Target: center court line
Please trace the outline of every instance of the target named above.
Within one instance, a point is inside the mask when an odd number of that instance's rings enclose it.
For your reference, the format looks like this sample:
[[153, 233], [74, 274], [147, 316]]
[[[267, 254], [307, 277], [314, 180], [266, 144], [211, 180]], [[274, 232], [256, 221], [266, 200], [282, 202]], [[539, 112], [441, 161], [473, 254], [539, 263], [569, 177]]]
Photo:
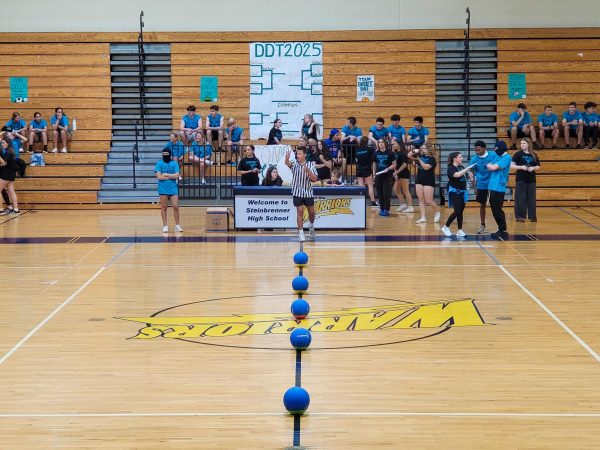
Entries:
[[[347, 416], [370, 417], [493, 417], [538, 418], [593, 418], [600, 417], [600, 412], [584, 413], [567, 412], [559, 413], [527, 413], [505, 412], [410, 412], [406, 411], [388, 412], [368, 412], [308, 412], [307, 416]], [[138, 413], [122, 412], [124, 413], [30, 413], [0, 414], [0, 419], [7, 418], [102, 418], [125, 417], [245, 417], [268, 416], [289, 416], [284, 412], [160, 412]]]
[[[30, 331], [16, 344], [4, 355], [0, 359], [0, 366], [7, 360], [45, 325], [49, 321], [75, 298], [80, 293], [88, 286], [105, 270], [117, 259], [114, 256], [108, 263], [103, 265], [83, 284], [72, 294], [56, 308], [52, 312]], [[120, 257], [132, 245], [128, 245], [122, 251], [118, 253], [117, 257]]]
[[482, 249], [496, 264], [522, 291], [526, 294], [543, 310], [565, 331], [587, 351], [596, 361], [600, 363], [600, 356], [582, 339], [563, 322], [540, 300], [503, 266], [489, 251], [482, 247]]

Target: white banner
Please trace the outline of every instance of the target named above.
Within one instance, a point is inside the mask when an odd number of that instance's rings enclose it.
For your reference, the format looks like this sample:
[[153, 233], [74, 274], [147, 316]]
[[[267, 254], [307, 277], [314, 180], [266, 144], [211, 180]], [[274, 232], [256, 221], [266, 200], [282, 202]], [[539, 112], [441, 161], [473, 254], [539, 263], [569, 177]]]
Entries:
[[304, 115], [311, 114], [317, 123], [322, 124], [322, 86], [323, 82], [322, 67], [322, 42], [273, 42], [269, 43], [250, 43], [250, 110], [249, 117], [250, 139], [268, 138], [269, 132], [273, 126], [274, 119], [282, 119], [282, 133], [284, 139], [296, 139], [299, 135]]
[[357, 78], [357, 101], [367, 102], [375, 100], [375, 92], [374, 75], [358, 75]]
[[[291, 195], [235, 195], [234, 204], [235, 229], [280, 228], [296, 228], [296, 209], [293, 204]], [[316, 195], [315, 200], [315, 228], [328, 229], [366, 229], [366, 222], [365, 199], [364, 195]], [[308, 225], [308, 212], [305, 207], [304, 225]]]
[[[291, 185], [292, 177], [291, 171], [285, 163], [285, 155], [287, 151], [291, 151], [291, 145], [255, 145], [255, 155], [261, 163], [262, 170], [259, 174], [260, 184], [266, 175], [267, 171], [270, 166], [276, 166], [279, 174], [283, 181], [283, 184], [287, 186]], [[290, 156], [290, 161], [295, 161], [295, 154], [292, 152]]]

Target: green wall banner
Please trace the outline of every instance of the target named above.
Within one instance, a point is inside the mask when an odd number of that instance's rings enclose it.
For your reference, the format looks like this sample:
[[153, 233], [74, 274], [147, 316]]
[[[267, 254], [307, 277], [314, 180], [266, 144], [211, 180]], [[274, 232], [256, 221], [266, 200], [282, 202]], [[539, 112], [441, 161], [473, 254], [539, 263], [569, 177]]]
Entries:
[[526, 97], [526, 73], [508, 73], [508, 95], [510, 100], [525, 99]]
[[200, 102], [214, 102], [218, 101], [218, 77], [214, 76], [202, 76], [200, 79]]
[[15, 103], [28, 102], [28, 77], [10, 77], [9, 81], [10, 87], [10, 98], [11, 102]]

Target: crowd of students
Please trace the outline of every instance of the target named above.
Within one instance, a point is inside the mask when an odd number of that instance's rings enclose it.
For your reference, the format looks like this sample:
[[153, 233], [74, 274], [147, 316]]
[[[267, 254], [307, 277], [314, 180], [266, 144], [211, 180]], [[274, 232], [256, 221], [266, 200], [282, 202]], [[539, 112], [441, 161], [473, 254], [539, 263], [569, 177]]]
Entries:
[[529, 137], [536, 149], [545, 149], [545, 139], [551, 139], [553, 148], [558, 148], [558, 140], [562, 132], [565, 148], [571, 148], [571, 138], [575, 139], [577, 149], [588, 148], [598, 148], [599, 128], [600, 117], [596, 111], [597, 104], [591, 101], [584, 104], [584, 112], [578, 110], [576, 102], [569, 103], [567, 110], [563, 112], [561, 121], [550, 105], [546, 105], [543, 112], [538, 117], [538, 131], [536, 135], [535, 125], [525, 103], [519, 103], [515, 111], [510, 114], [509, 119], [508, 137], [512, 139], [512, 148], [516, 150], [518, 139]]

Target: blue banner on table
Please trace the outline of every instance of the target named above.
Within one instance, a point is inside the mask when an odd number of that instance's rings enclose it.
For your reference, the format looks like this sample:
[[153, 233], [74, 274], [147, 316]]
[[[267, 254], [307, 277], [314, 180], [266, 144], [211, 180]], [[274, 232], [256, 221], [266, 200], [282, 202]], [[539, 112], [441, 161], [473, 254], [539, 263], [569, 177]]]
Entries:
[[250, 139], [268, 138], [269, 132], [275, 119], [281, 119], [283, 139], [294, 139], [298, 137], [304, 115], [311, 114], [317, 123], [322, 124], [322, 87], [323, 81], [322, 42], [261, 42], [259, 43], [250, 43], [250, 110], [249, 117]]
[[526, 73], [508, 73], [508, 94], [510, 100], [517, 100], [526, 98]]
[[10, 87], [10, 101], [14, 103], [28, 102], [28, 77], [10, 77], [9, 81]]
[[218, 77], [214, 76], [202, 76], [200, 79], [200, 102], [218, 102]]

